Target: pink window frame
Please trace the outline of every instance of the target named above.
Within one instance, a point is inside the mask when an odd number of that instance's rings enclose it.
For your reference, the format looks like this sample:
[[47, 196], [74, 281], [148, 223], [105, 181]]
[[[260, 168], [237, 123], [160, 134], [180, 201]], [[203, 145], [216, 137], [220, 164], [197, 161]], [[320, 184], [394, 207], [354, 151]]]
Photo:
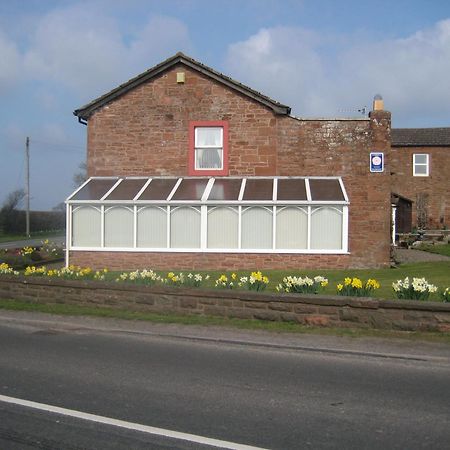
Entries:
[[[228, 176], [228, 121], [193, 121], [189, 123], [189, 143], [188, 166], [188, 175], [193, 176]], [[195, 169], [195, 127], [221, 127], [223, 130], [223, 165], [222, 169], [213, 169], [201, 170]]]

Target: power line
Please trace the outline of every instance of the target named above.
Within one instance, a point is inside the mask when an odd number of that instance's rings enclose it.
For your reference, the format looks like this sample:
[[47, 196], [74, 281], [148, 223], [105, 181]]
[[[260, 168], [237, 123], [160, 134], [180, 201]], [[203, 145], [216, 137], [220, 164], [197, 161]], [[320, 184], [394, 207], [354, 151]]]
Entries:
[[47, 146], [49, 146], [57, 148], [66, 148], [78, 150], [86, 150], [86, 147], [83, 147], [72, 144], [62, 143], [51, 142], [39, 139], [37, 139], [33, 138], [33, 142], [39, 144]]
[[[81, 150], [85, 151], [87, 147], [83, 147], [75, 144], [67, 143], [63, 143], [53, 142], [43, 139], [37, 139], [33, 137], [33, 143], [39, 144], [47, 146], [54, 147], [59, 149], [64, 148], [76, 150]], [[4, 132], [0, 131], [0, 135], [1, 135], [7, 138], [16, 141], [17, 139], [17, 142], [22, 141], [23, 137], [16, 136], [18, 137], [14, 138], [10, 137], [12, 136]]]

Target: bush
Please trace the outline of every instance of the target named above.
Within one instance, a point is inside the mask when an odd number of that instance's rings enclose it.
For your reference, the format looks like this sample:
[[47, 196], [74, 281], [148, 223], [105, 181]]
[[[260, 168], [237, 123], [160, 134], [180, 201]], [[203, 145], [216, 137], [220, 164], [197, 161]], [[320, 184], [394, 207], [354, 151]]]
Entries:
[[[34, 232], [45, 231], [60, 230], [65, 228], [65, 215], [64, 211], [30, 211], [30, 231]], [[11, 210], [3, 213], [1, 220], [4, 233], [9, 234], [26, 233], [26, 212], [21, 210]]]

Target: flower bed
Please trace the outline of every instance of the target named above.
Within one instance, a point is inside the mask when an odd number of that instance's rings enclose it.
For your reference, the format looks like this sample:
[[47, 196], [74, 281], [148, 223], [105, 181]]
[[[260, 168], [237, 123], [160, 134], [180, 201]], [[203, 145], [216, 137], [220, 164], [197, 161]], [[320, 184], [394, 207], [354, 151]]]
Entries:
[[[73, 279], [86, 279], [127, 284], [158, 285], [192, 288], [209, 287], [232, 290], [237, 289], [261, 292], [265, 290], [270, 284], [269, 277], [260, 271], [255, 271], [248, 274], [239, 274], [234, 272], [230, 275], [222, 274], [215, 280], [213, 285], [209, 274], [186, 272], [161, 274], [149, 269], [140, 270], [117, 273], [110, 272], [106, 269], [94, 271], [90, 268], [74, 266], [58, 269], [49, 269], [45, 266], [28, 266], [23, 273], [26, 277], [35, 276], [50, 278]], [[411, 283], [407, 277], [403, 280], [398, 280], [392, 284], [393, 298], [425, 301], [430, 299], [430, 295], [436, 293], [433, 300], [439, 300], [443, 302], [450, 302], [450, 287], [439, 288], [423, 278], [412, 278]], [[290, 275], [283, 278], [281, 283], [274, 287], [277, 292], [291, 294], [326, 294], [323, 289], [329, 285], [328, 279], [320, 275], [311, 277]], [[380, 288], [380, 283], [375, 279], [370, 278], [366, 281], [356, 277], [346, 277], [343, 281], [336, 284], [335, 291], [338, 296], [371, 297], [375, 291]], [[1, 263], [0, 268], [0, 274], [19, 275], [20, 273], [6, 263]]]
[[24, 269], [29, 266], [47, 264], [54, 262], [61, 261], [64, 255], [64, 250], [62, 246], [46, 239], [40, 242], [42, 243], [38, 246], [26, 246], [21, 248], [5, 249], [0, 249], [0, 263], [5, 263], [17, 270]]

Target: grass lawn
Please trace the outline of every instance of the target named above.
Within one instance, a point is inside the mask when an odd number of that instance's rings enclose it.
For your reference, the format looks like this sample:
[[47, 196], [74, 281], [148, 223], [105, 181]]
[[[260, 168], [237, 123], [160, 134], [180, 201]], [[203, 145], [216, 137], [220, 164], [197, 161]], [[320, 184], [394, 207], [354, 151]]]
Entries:
[[6, 242], [23, 240], [44, 238], [56, 236], [65, 236], [65, 230], [55, 230], [57, 231], [36, 232], [32, 232], [30, 239], [24, 234], [5, 234], [2, 232], [0, 232], [0, 242]]
[[[381, 283], [381, 288], [374, 292], [374, 297], [390, 299], [395, 298], [392, 289], [392, 283], [407, 276], [411, 278], [413, 277], [426, 278], [427, 281], [440, 287], [450, 287], [450, 261], [438, 262], [425, 262], [410, 264], [403, 264], [396, 268], [375, 269], [317, 270], [303, 270], [299, 271], [289, 270], [277, 270], [263, 271], [263, 274], [268, 276], [269, 280], [267, 291], [276, 291], [276, 287], [282, 280], [287, 275], [303, 276], [307, 275], [311, 277], [318, 275], [325, 276], [329, 281], [329, 285], [325, 288], [324, 292], [328, 294], [335, 294], [337, 284], [343, 281], [344, 277], [356, 277], [366, 280], [369, 278], [374, 278]], [[215, 280], [224, 272], [213, 271], [207, 272], [200, 273], [209, 273], [210, 279], [203, 285], [206, 287], [214, 287]], [[250, 271], [237, 271], [239, 276], [247, 275]], [[438, 296], [436, 295], [429, 300], [437, 300]], [[159, 274], [166, 276], [167, 272]], [[232, 272], [225, 272], [228, 276]], [[184, 271], [184, 273], [189, 273], [189, 271]]]
[[448, 256], [450, 257], [450, 244], [444, 244], [440, 245], [440, 244], [435, 245], [431, 244], [424, 243], [419, 246], [420, 247], [415, 247], [419, 250], [425, 251], [429, 252], [443, 255]]
[[102, 307], [91, 307], [59, 304], [51, 305], [32, 303], [16, 300], [0, 300], [0, 309], [20, 311], [34, 311], [53, 314], [77, 316], [90, 316], [131, 320], [141, 320], [155, 323], [212, 326], [220, 326], [251, 330], [263, 330], [280, 333], [300, 333], [351, 337], [356, 338], [366, 337], [389, 338], [437, 342], [450, 345], [450, 334], [435, 332], [414, 332], [389, 330], [346, 328], [326, 328], [309, 326], [288, 322], [275, 322], [256, 320], [231, 319], [207, 316], [187, 316], [171, 314], [161, 314], [140, 312]]

